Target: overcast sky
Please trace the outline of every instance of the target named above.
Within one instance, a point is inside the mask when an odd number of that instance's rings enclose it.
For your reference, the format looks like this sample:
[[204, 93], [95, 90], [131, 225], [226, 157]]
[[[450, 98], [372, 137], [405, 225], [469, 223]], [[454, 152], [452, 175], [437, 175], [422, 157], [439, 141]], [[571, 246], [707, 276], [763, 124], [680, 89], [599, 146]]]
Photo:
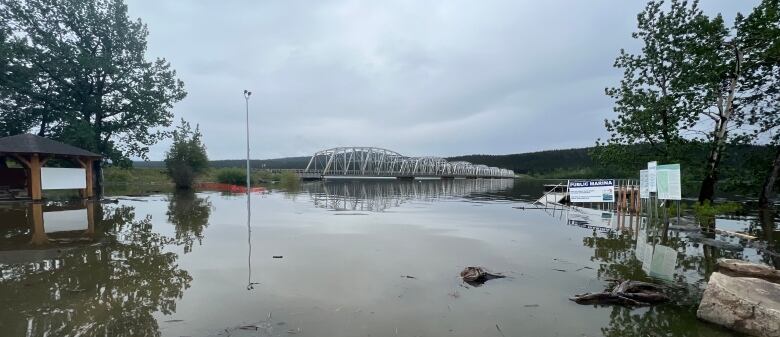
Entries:
[[[522, 0], [362, 1], [224, 0], [218, 1], [128, 0], [130, 15], [146, 22], [150, 30], [148, 56], [167, 58], [184, 82], [189, 95], [175, 106], [175, 116], [200, 124], [210, 159], [236, 159], [245, 157], [244, 88], [252, 91], [249, 116], [253, 159], [308, 155], [319, 149], [348, 145], [384, 147], [408, 155], [502, 154], [588, 146], [605, 135], [603, 120], [614, 116], [611, 99], [604, 95], [604, 88], [618, 83], [621, 73], [611, 66], [620, 48], [637, 49], [638, 43], [630, 37], [645, 1], [605, 0], [574, 1]], [[722, 13], [730, 20], [737, 11], [748, 12], [758, 1], [702, 0], [702, 5], [709, 14]], [[149, 157], [161, 160], [169, 143], [155, 145]]]

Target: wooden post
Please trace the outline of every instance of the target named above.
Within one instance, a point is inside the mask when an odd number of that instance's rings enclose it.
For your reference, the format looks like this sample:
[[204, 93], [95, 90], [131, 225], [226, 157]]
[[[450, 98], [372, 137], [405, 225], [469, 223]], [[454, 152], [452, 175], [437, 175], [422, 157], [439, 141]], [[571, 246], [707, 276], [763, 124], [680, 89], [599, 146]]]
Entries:
[[32, 227], [32, 234], [31, 243], [35, 245], [42, 245], [48, 243], [48, 238], [45, 232], [43, 216], [43, 211], [41, 203], [31, 203]]
[[87, 216], [88, 224], [88, 228], [85, 234], [92, 235], [95, 233], [95, 207], [94, 202], [90, 201], [86, 201]]
[[30, 183], [31, 183], [30, 187], [31, 199], [35, 201], [38, 201], [42, 199], [41, 171], [41, 164], [40, 159], [38, 154], [33, 154], [30, 159], [29, 164], [30, 171], [31, 175]]
[[87, 159], [86, 162], [86, 172], [87, 178], [86, 176], [87, 182], [86, 180], [87, 197], [90, 198], [94, 197], [94, 193], [93, 180], [94, 182], [93, 173], [93, 159]]
[[82, 198], [91, 198], [94, 196], [93, 179], [93, 169], [92, 167], [93, 163], [93, 159], [89, 158], [86, 158], [83, 160], [77, 158], [78, 161], [85, 170], [85, 178], [86, 180], [85, 184], [85, 188], [81, 192]]

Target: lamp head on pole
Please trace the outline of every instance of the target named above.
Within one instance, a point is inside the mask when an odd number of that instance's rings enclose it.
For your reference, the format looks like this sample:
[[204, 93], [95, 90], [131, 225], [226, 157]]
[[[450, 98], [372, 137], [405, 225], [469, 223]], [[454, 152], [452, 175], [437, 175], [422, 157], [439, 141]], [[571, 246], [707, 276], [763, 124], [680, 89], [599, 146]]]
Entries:
[[243, 90], [245, 91], [243, 92], [245, 97], [245, 99], [249, 99], [250, 95], [251, 97], [252, 92], [247, 90]]

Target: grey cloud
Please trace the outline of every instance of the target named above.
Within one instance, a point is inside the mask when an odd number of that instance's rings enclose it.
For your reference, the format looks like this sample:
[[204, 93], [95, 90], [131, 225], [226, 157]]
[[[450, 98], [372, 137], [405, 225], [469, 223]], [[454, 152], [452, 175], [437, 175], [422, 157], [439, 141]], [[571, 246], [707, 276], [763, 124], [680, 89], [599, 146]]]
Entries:
[[[369, 145], [385, 147], [413, 155], [452, 155], [472, 153], [512, 153], [567, 147], [592, 145], [596, 138], [604, 136], [603, 119], [612, 116], [612, 101], [602, 93], [604, 88], [616, 84], [621, 74], [611, 66], [619, 48], [636, 48], [637, 43], [630, 38], [637, 12], [643, 8], [645, 1], [417, 1], [263, 1], [241, 0], [217, 1], [129, 0], [130, 15], [140, 18], [150, 26], [149, 56], [168, 58], [186, 84], [189, 96], [175, 107], [175, 114], [200, 125], [212, 159], [242, 158], [244, 149], [244, 103], [241, 93], [244, 88], [252, 90], [251, 119], [253, 158], [305, 155], [319, 149], [340, 145]], [[748, 11], [757, 1], [736, 2], [711, 0], [702, 4], [710, 13]], [[152, 159], [160, 159], [169, 144], [163, 142], [153, 148]]]

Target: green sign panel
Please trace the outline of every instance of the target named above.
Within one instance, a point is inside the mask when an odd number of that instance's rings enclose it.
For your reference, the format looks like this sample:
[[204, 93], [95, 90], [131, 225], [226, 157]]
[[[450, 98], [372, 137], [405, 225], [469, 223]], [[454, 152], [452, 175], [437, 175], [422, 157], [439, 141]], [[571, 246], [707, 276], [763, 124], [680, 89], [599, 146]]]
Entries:
[[667, 200], [681, 200], [681, 189], [680, 164], [670, 164], [668, 165], [658, 165], [656, 168], [656, 175], [657, 193], [658, 199]]

